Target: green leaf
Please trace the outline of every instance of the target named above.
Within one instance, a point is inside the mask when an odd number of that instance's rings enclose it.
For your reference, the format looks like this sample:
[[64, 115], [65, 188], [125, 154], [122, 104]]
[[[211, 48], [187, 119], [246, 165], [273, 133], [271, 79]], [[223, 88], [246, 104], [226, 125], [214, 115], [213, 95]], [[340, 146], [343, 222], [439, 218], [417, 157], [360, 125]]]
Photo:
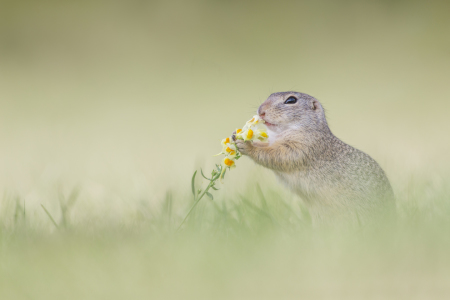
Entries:
[[211, 194], [208, 192], [206, 192], [206, 194], [211, 200], [215, 200], [214, 199], [212, 195], [213, 194]]
[[213, 179], [207, 178], [203, 173], [201, 168], [201, 175], [206, 179], [210, 181]]
[[217, 191], [218, 190], [220, 189], [215, 188], [217, 187], [212, 186], [211, 188]]
[[195, 198], [195, 177], [197, 173], [197, 171], [195, 171], [192, 178], [191, 182], [192, 192]]

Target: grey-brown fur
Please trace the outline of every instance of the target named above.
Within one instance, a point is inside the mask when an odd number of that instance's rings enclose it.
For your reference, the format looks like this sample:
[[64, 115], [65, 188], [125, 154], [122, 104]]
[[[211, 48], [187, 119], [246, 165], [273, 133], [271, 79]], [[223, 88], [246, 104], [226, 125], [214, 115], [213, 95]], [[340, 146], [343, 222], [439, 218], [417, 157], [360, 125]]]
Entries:
[[[295, 92], [283, 92], [273, 94], [259, 107], [258, 114], [262, 116], [269, 125], [269, 144], [244, 142], [240, 140], [236, 141], [239, 150], [257, 163], [274, 171], [277, 177], [308, 204], [314, 223], [328, 223], [338, 219], [350, 220], [352, 222], [363, 222], [393, 209], [394, 205], [394, 195], [390, 184], [383, 170], [369, 155], [346, 144], [333, 135], [328, 126], [323, 108], [317, 99], [306, 94]], [[296, 104], [284, 104], [285, 100], [292, 96], [298, 99]]]

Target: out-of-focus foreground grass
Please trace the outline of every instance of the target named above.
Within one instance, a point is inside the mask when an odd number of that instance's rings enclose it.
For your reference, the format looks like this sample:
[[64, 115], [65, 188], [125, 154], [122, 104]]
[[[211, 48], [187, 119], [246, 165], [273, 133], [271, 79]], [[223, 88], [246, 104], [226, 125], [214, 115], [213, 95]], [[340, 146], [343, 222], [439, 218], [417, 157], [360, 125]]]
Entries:
[[191, 194], [176, 198], [169, 192], [160, 205], [150, 208], [145, 202], [133, 204], [133, 214], [117, 220], [108, 220], [107, 216], [99, 215], [94, 219], [77, 222], [78, 218], [84, 219], [82, 210], [72, 213], [66, 204], [71, 202], [76, 208], [76, 190], [71, 197], [60, 196], [64, 213], [50, 210], [56, 223], [47, 218], [40, 220], [47, 225], [38, 228], [30, 225], [29, 219], [33, 218], [22, 205], [22, 199], [10, 199], [3, 204], [0, 240], [1, 245], [0, 292], [2, 299], [125, 299], [332, 299], [446, 299], [450, 293], [450, 223], [448, 216], [450, 212], [448, 180], [439, 186], [423, 179], [398, 196], [398, 221], [390, 224], [380, 224], [380, 228], [364, 227], [349, 230], [324, 228], [312, 228], [307, 213], [297, 200], [281, 191], [262, 188], [255, 184], [243, 194], [211, 201], [205, 198], [180, 232], [175, 231], [192, 201]]
[[[0, 299], [115, 299], [132, 298], [277, 299], [281, 298], [344, 299], [446, 299], [450, 294], [450, 229], [449, 225], [450, 141], [448, 137], [450, 102], [450, 43], [449, 1], [172, 1], [60, 1], [0, 1], [0, 237]], [[399, 222], [378, 229], [360, 228], [346, 232], [312, 229], [300, 201], [278, 185], [270, 171], [256, 166], [246, 158], [239, 160], [238, 168], [229, 173], [214, 201], [204, 199], [181, 233], [174, 231], [191, 204], [190, 179], [194, 169], [209, 170], [217, 160], [210, 156], [220, 151], [219, 141], [248, 119], [271, 92], [295, 90], [315, 95], [325, 106], [332, 131], [344, 141], [372, 155], [387, 172], [398, 199]], [[58, 229], [41, 206], [48, 210]]]

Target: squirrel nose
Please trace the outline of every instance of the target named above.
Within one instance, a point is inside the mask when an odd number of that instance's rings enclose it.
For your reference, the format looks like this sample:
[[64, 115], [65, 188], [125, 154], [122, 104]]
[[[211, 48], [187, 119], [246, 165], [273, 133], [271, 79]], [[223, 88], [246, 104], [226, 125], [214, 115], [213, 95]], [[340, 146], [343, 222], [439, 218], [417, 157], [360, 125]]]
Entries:
[[258, 113], [260, 117], [264, 117], [265, 115], [265, 111], [260, 108], [258, 109]]

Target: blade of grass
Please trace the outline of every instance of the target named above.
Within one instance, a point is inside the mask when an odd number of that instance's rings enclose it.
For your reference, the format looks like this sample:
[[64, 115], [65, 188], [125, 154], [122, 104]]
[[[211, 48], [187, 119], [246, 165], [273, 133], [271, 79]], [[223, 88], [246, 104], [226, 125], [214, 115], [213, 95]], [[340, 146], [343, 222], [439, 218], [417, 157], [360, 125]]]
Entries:
[[67, 198], [67, 200], [63, 193], [61, 187], [59, 190], [59, 201], [62, 215], [62, 219], [61, 223], [65, 228], [68, 224], [68, 215], [70, 210], [73, 206], [77, 200], [80, 190], [80, 188], [76, 186], [72, 190]]
[[271, 220], [272, 220], [272, 217], [265, 211], [255, 205], [242, 196], [241, 195], [241, 199], [244, 204], [245, 204], [254, 211], [260, 215], [264, 216]]
[[44, 205], [41, 204], [41, 206], [46, 213], [47, 215], [50, 219], [57, 229], [59, 229], [59, 226], [58, 225], [47, 209], [46, 209]]
[[167, 225], [170, 231], [171, 226], [172, 214], [173, 199], [171, 191], [167, 191], [165, 199], [163, 205], [163, 216], [161, 217], [167, 217], [166, 222], [167, 220]]
[[259, 194], [260, 198], [263, 208], [265, 211], [269, 211], [269, 210], [266, 199], [263, 193], [259, 184], [257, 184], [256, 187], [257, 193]]
[[68, 199], [66, 203], [66, 209], [71, 208], [75, 203], [78, 199], [79, 194], [80, 192], [80, 188], [79, 186], [75, 186], [72, 190], [70, 194], [69, 195]]
[[21, 208], [20, 201], [20, 200], [18, 196], [15, 199], [15, 203], [14, 218], [14, 222], [16, 225], [19, 219], [19, 212]]

